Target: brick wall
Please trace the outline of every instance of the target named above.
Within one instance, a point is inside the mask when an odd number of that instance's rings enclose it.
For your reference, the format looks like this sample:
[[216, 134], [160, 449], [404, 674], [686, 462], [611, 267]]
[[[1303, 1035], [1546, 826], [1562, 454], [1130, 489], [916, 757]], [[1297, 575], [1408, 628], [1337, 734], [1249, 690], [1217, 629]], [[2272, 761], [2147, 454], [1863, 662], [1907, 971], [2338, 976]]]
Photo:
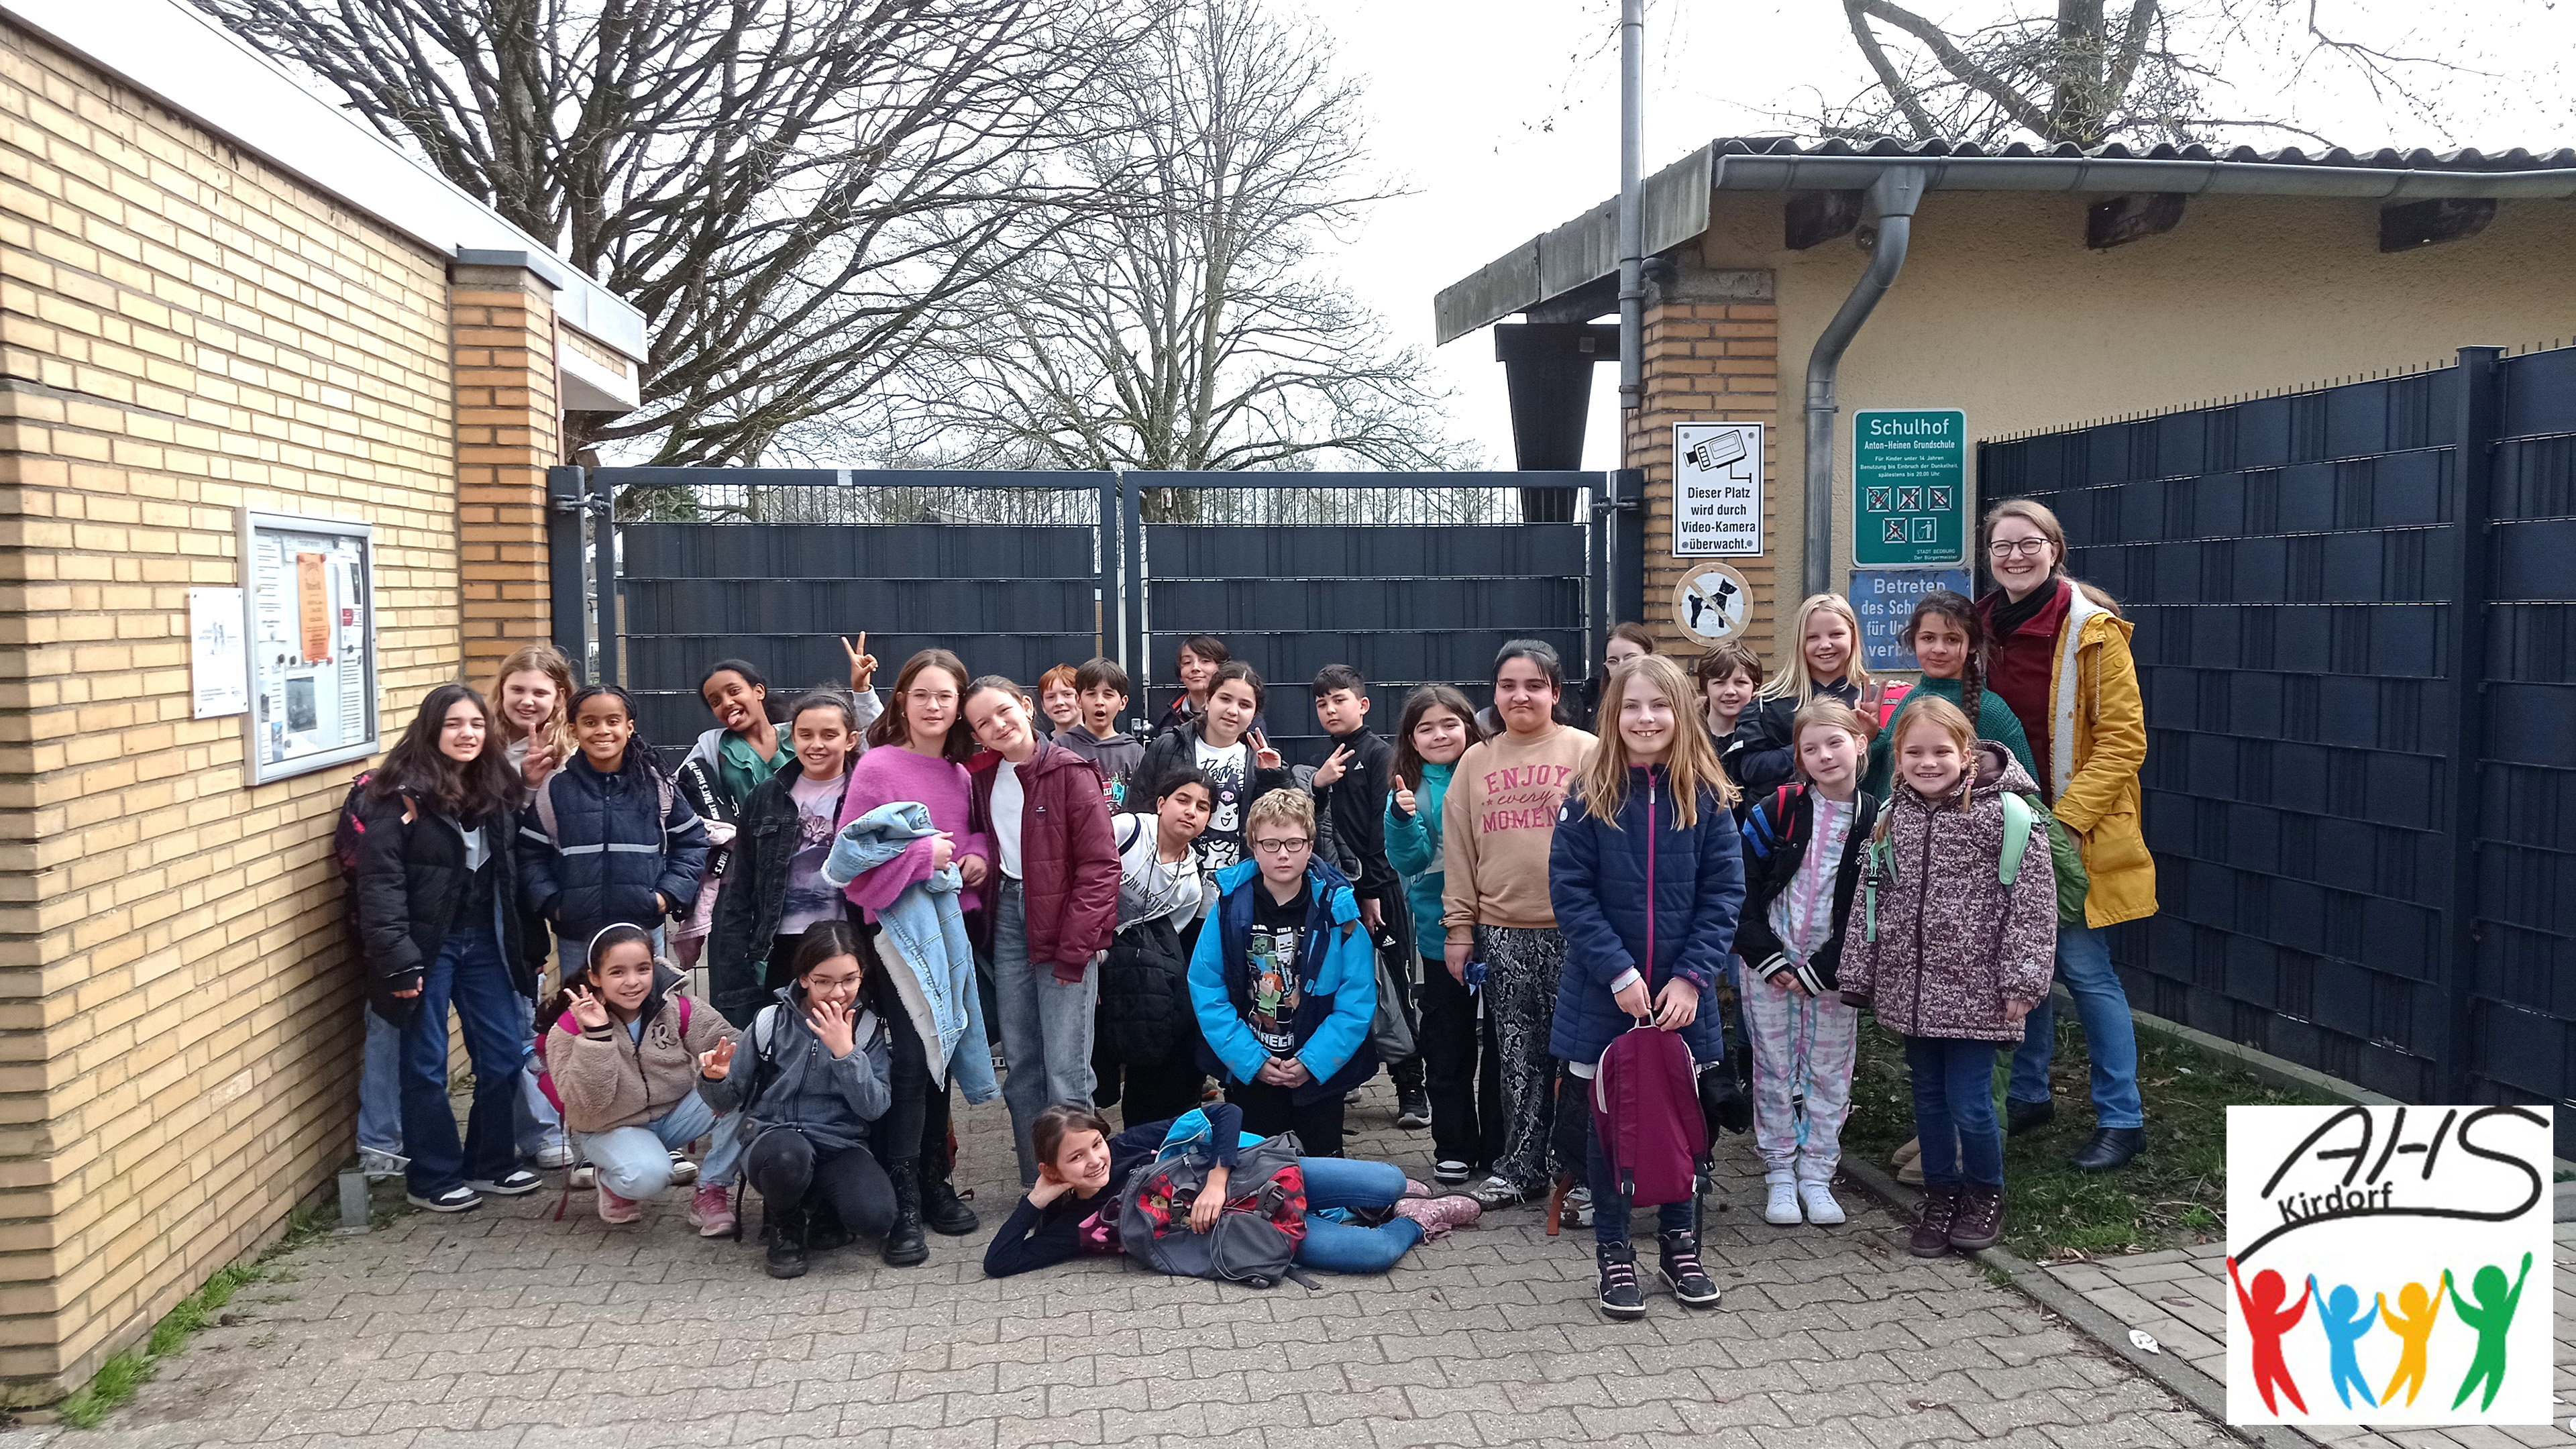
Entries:
[[[237, 585], [236, 506], [363, 517], [376, 524], [383, 728], [390, 738], [460, 659], [456, 418], [448, 288], [441, 257], [350, 212], [12, 26], [0, 29], [0, 607], [0, 964], [0, 1390], [22, 1403], [66, 1392], [224, 1262], [258, 1246], [349, 1151], [358, 1009], [326, 858], [330, 817], [354, 766], [247, 789], [240, 718], [190, 719], [186, 586]], [[491, 419], [492, 519], [518, 504], [512, 460], [552, 443], [512, 431], [539, 402], [491, 376]], [[537, 304], [478, 300], [476, 346], [514, 355], [552, 316]], [[496, 594], [517, 606], [522, 561], [494, 539]]]
[[463, 654], [468, 677], [478, 688], [489, 688], [493, 668], [519, 645], [551, 636], [544, 505], [545, 469], [562, 460], [556, 386], [557, 329], [550, 289], [522, 267], [452, 267], [457, 453], [461, 545]]
[[[1646, 472], [1645, 600], [1647, 620], [1676, 657], [1696, 657], [1701, 647], [1674, 624], [1672, 591], [1694, 560], [1676, 559], [1672, 552], [1673, 488], [1672, 428], [1679, 423], [1710, 421], [1766, 422], [1764, 470], [1764, 539], [1775, 554], [1779, 546], [1779, 525], [1777, 307], [1770, 302], [1665, 300], [1649, 307], [1644, 318], [1644, 407], [1627, 416], [1626, 464]], [[1773, 558], [1722, 559], [1745, 575], [1755, 591], [1747, 639], [1770, 659], [1776, 619]]]

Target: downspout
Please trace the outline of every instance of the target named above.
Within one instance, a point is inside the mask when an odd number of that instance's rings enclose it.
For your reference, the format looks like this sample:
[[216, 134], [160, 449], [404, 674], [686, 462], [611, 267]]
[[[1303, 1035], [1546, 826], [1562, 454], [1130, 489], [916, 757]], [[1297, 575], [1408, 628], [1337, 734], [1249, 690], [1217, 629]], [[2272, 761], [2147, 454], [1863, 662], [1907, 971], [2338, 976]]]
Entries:
[[1621, 79], [1620, 188], [1617, 211], [1620, 354], [1619, 406], [1625, 411], [1642, 408], [1642, 320], [1644, 299], [1642, 201], [1642, 0], [1623, 0], [1619, 27]]
[[1834, 507], [1836, 383], [1841, 358], [1903, 267], [1909, 246], [1911, 220], [1928, 179], [1925, 167], [1900, 166], [1884, 169], [1868, 189], [1869, 207], [1877, 216], [1876, 240], [1869, 264], [1848, 298], [1817, 340], [1807, 370], [1805, 413], [1805, 535], [1803, 568], [1804, 594], [1812, 595], [1830, 590]]

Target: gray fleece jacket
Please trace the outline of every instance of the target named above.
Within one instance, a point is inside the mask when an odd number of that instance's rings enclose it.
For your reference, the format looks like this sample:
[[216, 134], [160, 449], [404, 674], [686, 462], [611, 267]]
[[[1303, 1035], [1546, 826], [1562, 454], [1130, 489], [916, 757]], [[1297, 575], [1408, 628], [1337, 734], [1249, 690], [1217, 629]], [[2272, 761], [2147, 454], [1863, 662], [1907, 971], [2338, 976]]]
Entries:
[[870, 1125], [890, 1109], [891, 1037], [886, 1023], [862, 1006], [854, 1024], [854, 1048], [847, 1057], [834, 1058], [806, 1018], [807, 1000], [800, 986], [781, 987], [776, 1003], [763, 1008], [743, 1034], [743, 1042], [723, 1079], [698, 1081], [699, 1095], [720, 1113], [746, 1107], [755, 1130], [789, 1126], [805, 1134], [819, 1152], [830, 1153], [865, 1144]]

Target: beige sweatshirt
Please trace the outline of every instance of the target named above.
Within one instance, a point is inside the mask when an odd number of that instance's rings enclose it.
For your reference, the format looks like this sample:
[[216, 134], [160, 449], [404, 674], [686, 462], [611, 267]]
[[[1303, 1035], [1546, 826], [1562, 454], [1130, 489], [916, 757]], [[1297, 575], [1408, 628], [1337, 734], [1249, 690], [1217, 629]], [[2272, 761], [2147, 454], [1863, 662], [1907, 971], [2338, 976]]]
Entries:
[[1570, 783], [1588, 763], [1599, 741], [1584, 730], [1562, 726], [1535, 743], [1525, 744], [1506, 734], [1473, 746], [1458, 760], [1443, 804], [1444, 924], [1450, 942], [1470, 941], [1474, 925], [1543, 929], [1556, 925], [1549, 892], [1548, 866], [1558, 808]]

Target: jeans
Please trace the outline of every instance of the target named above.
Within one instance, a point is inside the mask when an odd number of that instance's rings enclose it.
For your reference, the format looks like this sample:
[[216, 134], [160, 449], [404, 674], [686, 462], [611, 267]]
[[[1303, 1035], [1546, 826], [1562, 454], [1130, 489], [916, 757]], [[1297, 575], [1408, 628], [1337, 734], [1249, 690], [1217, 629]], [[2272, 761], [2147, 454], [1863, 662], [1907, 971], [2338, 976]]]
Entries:
[[[587, 963], [587, 952], [590, 940], [606, 926], [595, 927], [577, 938], [559, 931], [557, 935], [557, 950], [560, 975], [568, 975], [583, 968]], [[645, 927], [651, 934], [654, 953], [658, 959], [666, 953], [667, 937], [663, 926], [657, 923]]]
[[992, 959], [998, 1025], [1008, 1070], [1002, 1093], [1011, 1116], [1022, 1189], [1037, 1183], [1039, 1161], [1030, 1136], [1034, 1121], [1046, 1108], [1057, 1103], [1089, 1106], [1094, 1085], [1091, 1056], [1098, 973], [1087, 965], [1079, 980], [1068, 983], [1057, 980], [1051, 963], [1029, 961], [1026, 946], [1025, 900], [1020, 880], [1004, 878], [994, 901]]
[[2002, 1134], [1994, 1104], [1993, 1079], [1997, 1042], [1906, 1036], [1905, 1041], [1925, 1185], [1959, 1187], [1963, 1176], [1969, 1185], [2000, 1189], [2004, 1175]]
[[1403, 1197], [1405, 1178], [1401, 1169], [1391, 1164], [1301, 1155], [1299, 1162], [1310, 1210], [1305, 1237], [1294, 1256], [1298, 1265], [1328, 1272], [1359, 1275], [1385, 1273], [1423, 1237], [1420, 1224], [1399, 1216], [1378, 1227], [1359, 1227], [1311, 1214], [1329, 1208], [1386, 1208]]
[[578, 1133], [584, 1158], [596, 1167], [600, 1183], [617, 1196], [633, 1200], [652, 1198], [671, 1185], [672, 1152], [713, 1130], [714, 1145], [699, 1181], [705, 1185], [728, 1186], [738, 1150], [737, 1135], [743, 1116], [738, 1112], [719, 1117], [694, 1091], [675, 1104], [659, 1119], [602, 1133]]
[[401, 1065], [403, 1030], [369, 1007], [362, 1006], [365, 1030], [359, 1093], [357, 1140], [360, 1147], [398, 1156], [402, 1153]]
[[[2143, 1122], [2136, 1043], [2129, 1001], [2110, 959], [2107, 929], [2061, 926], [2056, 939], [2055, 967], [2074, 999], [2091, 1064], [2091, 1087], [2097, 1127], [2107, 1129], [2141, 1128]], [[2014, 1055], [2007, 1095], [2010, 1100], [2038, 1103], [2050, 1100], [2049, 1068], [2054, 1048], [2054, 996], [2044, 994], [2025, 1019], [2025, 1037]]]
[[[1589, 1134], [1586, 1176], [1591, 1187], [1596, 1245], [1611, 1246], [1629, 1243], [1632, 1235], [1632, 1209], [1622, 1196], [1596, 1133]], [[1688, 1200], [1656, 1206], [1659, 1232], [1666, 1233], [1688, 1232], [1696, 1228], [1696, 1201]]]
[[[450, 931], [437, 958], [424, 969], [417, 1013], [403, 1035], [401, 1097], [404, 1140], [409, 1152], [408, 1186], [413, 1194], [435, 1197], [471, 1180], [493, 1181], [516, 1169], [513, 1111], [528, 1052], [528, 1005], [515, 989], [492, 931], [458, 927]], [[468, 1125], [461, 1148], [448, 1095], [448, 1015], [453, 1001], [476, 1079]]]

